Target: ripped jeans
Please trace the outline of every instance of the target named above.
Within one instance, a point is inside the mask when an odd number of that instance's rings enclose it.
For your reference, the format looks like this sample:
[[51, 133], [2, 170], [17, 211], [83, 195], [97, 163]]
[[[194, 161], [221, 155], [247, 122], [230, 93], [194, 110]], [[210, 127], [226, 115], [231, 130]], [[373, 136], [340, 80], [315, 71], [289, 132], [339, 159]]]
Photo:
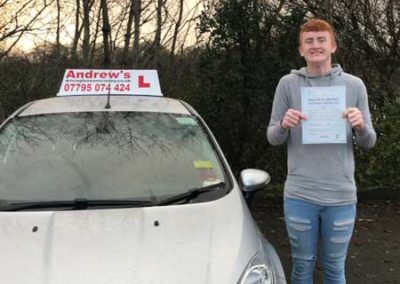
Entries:
[[293, 266], [291, 278], [291, 283], [295, 284], [304, 283], [310, 284], [313, 283], [313, 274], [316, 260], [317, 250], [317, 246], [319, 243], [320, 257], [320, 262], [322, 266], [325, 284], [341, 284], [346, 283], [345, 274], [345, 261], [348, 247], [353, 231], [356, 212], [356, 204], [345, 205], [341, 206], [322, 206], [298, 199], [284, 198], [284, 209], [285, 219], [291, 247]]

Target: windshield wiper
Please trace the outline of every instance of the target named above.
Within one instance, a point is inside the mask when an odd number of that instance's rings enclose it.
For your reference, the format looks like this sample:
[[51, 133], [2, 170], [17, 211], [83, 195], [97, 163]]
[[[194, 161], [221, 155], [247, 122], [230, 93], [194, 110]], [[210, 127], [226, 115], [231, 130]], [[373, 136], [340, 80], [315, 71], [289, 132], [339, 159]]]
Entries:
[[225, 182], [222, 182], [199, 188], [195, 188], [183, 193], [158, 201], [154, 201], [154, 199], [142, 200], [117, 199], [103, 200], [91, 200], [83, 198], [80, 198], [72, 200], [48, 201], [35, 201], [27, 202], [5, 203], [0, 206], [0, 211], [20, 211], [34, 209], [48, 209], [61, 208], [71, 210], [83, 210], [94, 207], [102, 207], [104, 208], [109, 207], [113, 208], [124, 207], [136, 207], [159, 206], [163, 206], [173, 204], [182, 201], [186, 203], [204, 193], [209, 192], [218, 188], [225, 188]]
[[127, 200], [123, 199], [121, 200], [117, 199], [103, 200], [90, 200], [83, 198], [71, 200], [49, 201], [38, 201], [26, 202], [10, 203], [0, 206], [0, 211], [16, 211], [34, 209], [43, 209], [64, 208], [72, 210], [80, 210], [87, 209], [91, 207], [136, 207], [151, 206], [154, 202], [151, 200]]
[[217, 188], [225, 188], [226, 183], [222, 182], [219, 182], [221, 183], [218, 183], [203, 187], [199, 188], [194, 188], [186, 192], [176, 195], [170, 197], [159, 201], [154, 203], [154, 205], [159, 206], [163, 206], [173, 204], [178, 202], [183, 201], [186, 203], [200, 195], [204, 193], [209, 192], [216, 189]]

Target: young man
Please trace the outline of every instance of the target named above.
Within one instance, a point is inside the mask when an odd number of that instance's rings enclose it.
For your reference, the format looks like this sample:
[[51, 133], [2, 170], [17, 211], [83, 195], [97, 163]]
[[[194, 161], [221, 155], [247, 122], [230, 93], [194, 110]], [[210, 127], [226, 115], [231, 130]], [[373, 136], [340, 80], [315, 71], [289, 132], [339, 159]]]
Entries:
[[288, 160], [288, 172], [284, 190], [284, 214], [292, 252], [293, 267], [291, 279], [293, 283], [313, 283], [313, 273], [319, 244], [320, 257], [325, 283], [345, 283], [345, 262], [348, 246], [352, 235], [356, 211], [356, 187], [354, 176], [353, 137], [357, 146], [368, 149], [374, 146], [376, 137], [371, 121], [366, 88], [361, 79], [344, 72], [339, 65], [332, 65], [331, 58], [337, 47], [333, 30], [328, 22], [318, 19], [313, 19], [302, 25], [299, 36], [299, 53], [305, 59], [307, 66], [293, 71], [281, 79], [276, 89], [271, 116], [267, 131], [267, 137], [270, 144], [279, 145], [287, 142]]

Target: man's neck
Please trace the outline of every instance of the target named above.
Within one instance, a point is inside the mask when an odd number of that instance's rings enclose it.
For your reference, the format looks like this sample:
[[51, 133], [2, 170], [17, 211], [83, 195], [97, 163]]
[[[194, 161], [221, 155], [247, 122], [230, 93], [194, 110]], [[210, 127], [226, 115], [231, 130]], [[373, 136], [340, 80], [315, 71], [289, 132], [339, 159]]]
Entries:
[[312, 75], [315, 75], [320, 76], [325, 75], [331, 72], [332, 68], [331, 63], [327, 64], [319, 64], [321, 65], [309, 64], [307, 66], [307, 72]]

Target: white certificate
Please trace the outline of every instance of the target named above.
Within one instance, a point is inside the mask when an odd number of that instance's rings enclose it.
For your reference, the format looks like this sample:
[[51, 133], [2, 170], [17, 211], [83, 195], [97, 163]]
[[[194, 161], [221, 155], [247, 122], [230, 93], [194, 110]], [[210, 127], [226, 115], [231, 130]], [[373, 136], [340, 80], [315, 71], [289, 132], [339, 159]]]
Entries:
[[306, 120], [302, 122], [302, 140], [303, 144], [317, 144], [340, 143], [346, 143], [346, 121], [342, 116], [343, 113], [346, 107], [346, 101], [345, 86], [334, 86], [330, 87], [302, 87], [301, 92], [302, 111], [306, 116]]

